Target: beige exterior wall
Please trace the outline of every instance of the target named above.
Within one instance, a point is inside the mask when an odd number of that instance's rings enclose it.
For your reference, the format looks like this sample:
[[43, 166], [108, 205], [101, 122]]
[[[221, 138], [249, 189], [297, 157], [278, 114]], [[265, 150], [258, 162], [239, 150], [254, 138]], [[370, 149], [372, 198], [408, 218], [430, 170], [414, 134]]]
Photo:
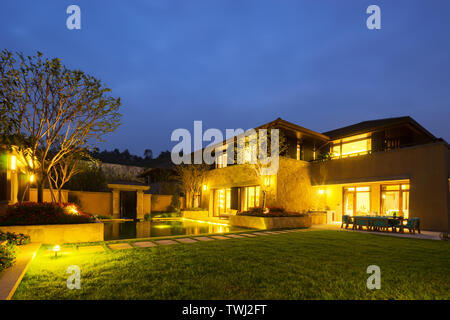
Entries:
[[[37, 188], [30, 188], [29, 195], [29, 201], [33, 202], [37, 202]], [[46, 202], [52, 202], [52, 200], [51, 193], [49, 189], [44, 189], [43, 192], [43, 201]], [[62, 203], [63, 202], [68, 202], [68, 190], [61, 190]], [[55, 189], [54, 191], [53, 191], [56, 198], [57, 201], [58, 199], [58, 193]]]
[[153, 194], [155, 195], [151, 195], [151, 211], [166, 211], [168, 210], [172, 200], [172, 195], [159, 195]]
[[30, 240], [34, 243], [55, 244], [89, 242], [104, 241], [104, 223], [86, 223], [84, 224], [49, 225], [38, 225], [16, 226], [1, 226], [0, 230], [4, 232], [9, 232], [22, 233], [30, 236]]
[[112, 216], [112, 192], [96, 192], [74, 191], [70, 191], [70, 195], [76, 196], [80, 202], [80, 207], [82, 211], [88, 213], [98, 215], [108, 216]]
[[143, 205], [144, 217], [146, 213], [147, 214], [151, 213], [151, 203], [152, 195], [150, 194], [144, 194], [143, 197]]
[[410, 217], [419, 217], [421, 221], [421, 228], [425, 230], [446, 231], [450, 230], [450, 200], [448, 183], [450, 163], [450, 152], [448, 146], [442, 142], [401, 149], [344, 159], [333, 160], [324, 162], [311, 163], [310, 167], [311, 171], [312, 183], [316, 185], [338, 185], [356, 183], [365, 183], [372, 186], [372, 211], [379, 211], [380, 200], [379, 195], [375, 190], [379, 190], [379, 186], [382, 181], [409, 180], [410, 184]]

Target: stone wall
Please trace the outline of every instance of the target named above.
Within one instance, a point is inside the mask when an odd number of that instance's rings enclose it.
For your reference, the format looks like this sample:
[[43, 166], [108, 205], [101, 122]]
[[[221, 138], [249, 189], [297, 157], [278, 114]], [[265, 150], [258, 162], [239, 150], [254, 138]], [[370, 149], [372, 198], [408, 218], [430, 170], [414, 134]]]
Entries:
[[304, 161], [280, 157], [280, 163], [277, 178], [277, 205], [289, 211], [296, 212], [305, 212], [309, 210], [315, 210], [318, 206], [318, 200], [313, 191], [310, 180], [309, 167], [309, 163]]

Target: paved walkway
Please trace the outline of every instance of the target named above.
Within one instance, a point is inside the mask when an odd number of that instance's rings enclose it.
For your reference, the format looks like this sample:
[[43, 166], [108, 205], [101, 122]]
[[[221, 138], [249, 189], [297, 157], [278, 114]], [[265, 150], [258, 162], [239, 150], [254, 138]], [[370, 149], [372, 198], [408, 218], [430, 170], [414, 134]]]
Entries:
[[342, 231], [357, 232], [368, 233], [378, 235], [384, 235], [397, 237], [412, 238], [417, 239], [440, 240], [440, 232], [424, 231], [421, 230], [421, 233], [411, 234], [407, 231], [404, 233], [386, 232], [372, 231], [358, 230], [353, 230], [350, 226], [348, 229], [340, 228], [341, 223], [333, 223], [331, 224], [325, 224], [315, 225], [311, 226], [311, 229], [328, 230], [337, 230]]
[[[104, 252], [106, 248], [114, 251], [135, 248], [143, 248], [161, 246], [165, 246], [181, 244], [186, 244], [203, 242], [220, 240], [224, 240], [248, 238], [252, 238], [260, 236], [266, 236], [274, 234], [280, 234], [284, 233], [305, 231], [308, 229], [288, 229], [290, 230], [272, 231], [263, 231], [247, 233], [232, 234], [201, 236], [197, 236], [186, 238], [177, 238], [158, 240], [146, 241], [125, 242], [101, 245], [87, 246], [78, 246], [78, 252], [83, 253]], [[71, 248], [67, 248], [66, 252], [74, 250]], [[64, 253], [62, 247], [61, 254]]]
[[16, 247], [16, 260], [14, 265], [8, 269], [4, 270], [0, 273], [0, 300], [8, 300], [11, 298], [19, 284], [25, 274], [28, 267], [40, 247], [40, 243], [32, 243]]

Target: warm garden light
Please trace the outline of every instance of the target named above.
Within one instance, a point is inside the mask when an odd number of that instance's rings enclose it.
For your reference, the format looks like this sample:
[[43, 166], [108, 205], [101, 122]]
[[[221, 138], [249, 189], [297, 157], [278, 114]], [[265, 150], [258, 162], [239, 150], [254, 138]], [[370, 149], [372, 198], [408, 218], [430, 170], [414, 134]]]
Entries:
[[203, 185], [203, 190], [206, 191], [207, 189], [207, 185], [205, 185], [207, 184]]
[[55, 245], [52, 250], [55, 252], [55, 256], [56, 258], [57, 254], [60, 250], [60, 245]]
[[78, 215], [79, 213], [77, 209], [74, 205], [69, 205], [71, 206], [67, 206], [66, 209], [67, 212], [74, 215]]
[[16, 156], [12, 155], [11, 158], [11, 170], [16, 170]]
[[34, 174], [30, 175], [30, 183], [33, 183], [34, 181], [34, 175], [32, 175]]

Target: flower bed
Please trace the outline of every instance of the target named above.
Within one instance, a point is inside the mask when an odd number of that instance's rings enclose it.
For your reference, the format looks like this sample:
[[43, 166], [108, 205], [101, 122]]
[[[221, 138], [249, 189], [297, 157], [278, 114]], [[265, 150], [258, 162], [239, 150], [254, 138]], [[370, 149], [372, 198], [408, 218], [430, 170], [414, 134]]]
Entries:
[[22, 233], [8, 232], [4, 232], [0, 230], [0, 242], [5, 241], [7, 241], [15, 245], [22, 245], [26, 244], [30, 242], [30, 236]]
[[0, 273], [5, 269], [12, 266], [14, 264], [15, 258], [15, 245], [11, 243], [8, 242], [10, 241], [0, 241]]
[[0, 217], [0, 225], [4, 226], [23, 225], [39, 225], [62, 224], [78, 224], [95, 222], [95, 218], [92, 216], [84, 213], [74, 204], [41, 203], [27, 202], [29, 203], [17, 204], [8, 207], [6, 213]]

